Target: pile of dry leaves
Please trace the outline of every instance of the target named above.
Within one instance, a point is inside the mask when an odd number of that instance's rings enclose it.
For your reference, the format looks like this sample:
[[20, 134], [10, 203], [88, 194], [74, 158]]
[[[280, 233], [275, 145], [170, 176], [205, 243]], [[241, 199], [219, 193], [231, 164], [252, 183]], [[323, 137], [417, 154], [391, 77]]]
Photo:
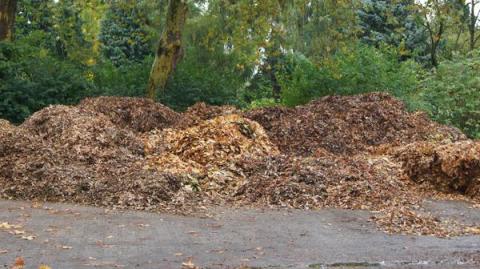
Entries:
[[304, 106], [299, 106], [295, 108], [286, 108], [274, 107], [250, 111], [246, 113], [246, 117], [259, 122], [267, 131], [270, 138], [279, 148], [283, 153], [306, 156], [311, 154], [320, 147], [336, 154], [364, 153], [369, 148], [385, 144], [400, 145], [416, 141], [422, 141], [432, 139], [450, 139], [454, 141], [465, 139], [464, 135], [456, 129], [440, 125], [430, 120], [423, 113], [409, 113], [402, 102], [385, 93], [374, 93], [354, 96], [328, 96], [312, 102]]
[[235, 107], [231, 106], [210, 106], [202, 102], [200, 102], [190, 107], [184, 112], [182, 116], [183, 116], [181, 121], [177, 123], [176, 128], [186, 128], [191, 127], [200, 123], [206, 120], [212, 119], [219, 116], [223, 116], [231, 114], [237, 114], [241, 112]]
[[276, 146], [272, 144], [262, 127], [256, 122], [246, 119], [236, 114], [232, 114], [225, 116], [219, 116], [182, 130], [174, 129], [166, 129], [161, 132], [157, 132], [147, 135], [145, 140], [146, 152], [150, 154], [166, 152], [174, 154], [178, 156], [183, 160], [191, 160], [203, 165], [227, 165], [241, 159], [279, 154]]
[[159, 103], [154, 102], [150, 99], [126, 97], [99, 97], [85, 99], [78, 105], [79, 109], [100, 113], [106, 116], [114, 124], [122, 128], [126, 128], [135, 132], [145, 132], [150, 130], [167, 128], [177, 123], [180, 118], [179, 114], [167, 107]]
[[142, 140], [132, 131], [114, 124], [106, 115], [78, 107], [60, 106], [51, 106], [34, 114], [21, 125], [17, 127], [2, 128], [0, 132], [0, 185], [0, 194], [5, 198], [62, 201], [126, 208], [147, 209], [164, 209], [176, 204], [175, 200], [182, 185], [182, 181], [167, 173], [143, 170], [144, 154], [144, 146]]
[[266, 108], [242, 113], [232, 106], [214, 107], [200, 103], [179, 114], [159, 104], [140, 98], [103, 97], [86, 99], [76, 106], [51, 106], [36, 113], [18, 127], [0, 119], [0, 196], [6, 198], [63, 201], [112, 207], [190, 213], [215, 205], [300, 208], [304, 209], [330, 207], [376, 211], [374, 219], [385, 231], [427, 234], [446, 236], [466, 233], [467, 227], [439, 220], [421, 212], [422, 199], [447, 193], [452, 197], [480, 201], [480, 143], [469, 140], [457, 129], [433, 123], [424, 114], [407, 112], [401, 102], [386, 94], [373, 93], [346, 97], [336, 96], [326, 97], [297, 108]]
[[143, 150], [143, 144], [131, 130], [116, 127], [108, 117], [103, 114], [86, 110], [77, 107], [59, 106], [51, 106], [35, 113], [22, 124], [20, 128], [30, 133], [32, 137], [36, 138], [45, 143], [56, 153], [65, 155], [65, 161], [69, 163], [71, 159], [80, 160], [92, 163], [102, 160], [108, 161], [114, 158], [123, 158], [141, 154]]
[[235, 188], [239, 186], [246, 179], [239, 164], [245, 160], [258, 160], [270, 156], [278, 155], [279, 151], [270, 141], [264, 130], [258, 123], [244, 118], [236, 113], [231, 115], [220, 116], [205, 120], [194, 126], [183, 129], [165, 129], [161, 131], [155, 131], [148, 133], [144, 136], [147, 169], [153, 168], [159, 171], [166, 171], [173, 174], [190, 178], [189, 188], [204, 193], [206, 199], [210, 199], [212, 203], [217, 204], [221, 203], [235, 192]]
[[433, 187], [443, 192], [457, 192], [466, 194], [474, 198], [476, 197], [480, 198], [480, 143], [475, 141], [466, 140], [452, 143], [447, 143], [417, 142], [393, 149], [392, 155], [403, 164], [403, 169], [410, 179], [420, 184], [427, 183]]

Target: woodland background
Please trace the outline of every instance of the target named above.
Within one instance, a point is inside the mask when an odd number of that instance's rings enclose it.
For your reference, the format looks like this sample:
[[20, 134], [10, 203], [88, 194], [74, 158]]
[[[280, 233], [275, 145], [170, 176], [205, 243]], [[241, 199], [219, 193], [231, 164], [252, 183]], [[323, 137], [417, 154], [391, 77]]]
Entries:
[[[214, 105], [231, 104], [244, 109], [276, 105], [295, 106], [325, 95], [348, 95], [376, 91], [385, 91], [405, 101], [409, 110], [424, 110], [435, 120], [458, 127], [473, 138], [480, 138], [480, 57], [478, 25], [478, 5], [476, 0], [430, 0], [419, 2], [407, 0], [205, 0], [188, 2], [185, 26], [181, 30], [181, 56], [164, 89], [157, 94], [157, 100], [177, 110], [183, 110], [199, 101]], [[112, 95], [119, 96], [145, 96], [150, 71], [161, 34], [165, 27], [168, 8], [175, 1], [157, 0], [0, 0], [0, 23], [8, 20], [7, 2], [15, 2], [14, 19], [11, 33], [3, 35], [0, 42], [0, 116], [18, 124], [34, 112], [50, 104], [73, 104], [88, 96]]]

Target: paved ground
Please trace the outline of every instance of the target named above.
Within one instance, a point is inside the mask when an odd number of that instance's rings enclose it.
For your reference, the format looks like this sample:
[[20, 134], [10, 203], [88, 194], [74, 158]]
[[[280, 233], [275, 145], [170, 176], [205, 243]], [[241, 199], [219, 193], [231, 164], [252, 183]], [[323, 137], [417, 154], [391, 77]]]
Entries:
[[[180, 268], [182, 263], [191, 258], [192, 262], [202, 268], [231, 268], [241, 265], [265, 268], [480, 268], [480, 236], [459, 237], [451, 239], [443, 239], [421, 236], [387, 235], [376, 230], [375, 226], [368, 222], [369, 214], [362, 211], [331, 210], [311, 211], [238, 210], [226, 209], [208, 218], [187, 217], [131, 211], [121, 212], [89, 207], [60, 204], [33, 205], [26, 202], [0, 201], [0, 223], [20, 224], [22, 227], [9, 227], [0, 229], [0, 268], [8, 268], [18, 255], [25, 259], [28, 268], [37, 268], [42, 263], [48, 264], [54, 269], [73, 268]], [[480, 224], [480, 209], [469, 209], [467, 204], [448, 202], [430, 202], [429, 208], [441, 216], [456, 216], [463, 221]]]

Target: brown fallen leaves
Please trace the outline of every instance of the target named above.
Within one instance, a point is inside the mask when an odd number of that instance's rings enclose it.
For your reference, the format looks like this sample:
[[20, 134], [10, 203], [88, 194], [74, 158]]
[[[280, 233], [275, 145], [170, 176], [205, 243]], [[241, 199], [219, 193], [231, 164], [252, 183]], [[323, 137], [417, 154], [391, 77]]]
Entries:
[[[14, 262], [14, 264], [9, 268], [12, 269], [21, 269], [25, 268], [26, 263], [23, 257], [17, 257]], [[47, 265], [43, 264], [39, 266], [38, 269], [50, 269], [52, 268]]]
[[278, 155], [279, 153], [275, 145], [270, 142], [262, 127], [256, 122], [246, 119], [236, 113], [224, 116], [219, 116], [202, 122], [189, 128], [181, 129], [168, 129], [147, 133], [144, 138], [146, 159], [145, 169], [152, 169], [159, 171], [171, 173], [179, 178], [185, 178], [182, 182], [183, 190], [191, 193], [195, 192], [204, 194], [203, 200], [208, 199], [210, 203], [219, 204], [230, 197], [243, 182], [244, 178], [241, 163], [245, 160], [258, 160], [264, 157]]
[[23, 269], [25, 265], [25, 261], [24, 261], [23, 257], [17, 257], [12, 267], [10, 268], [13, 269]]
[[34, 235], [23, 230], [23, 226], [18, 224], [11, 224], [7, 222], [0, 222], [0, 231], [3, 231], [8, 233], [21, 239], [22, 239], [30, 241], [35, 239], [37, 235]]
[[437, 189], [444, 192], [457, 192], [464, 193], [472, 197], [480, 197], [480, 142], [468, 141], [469, 140], [443, 144], [428, 142], [420, 142], [393, 149], [393, 156], [403, 163], [404, 170], [409, 177], [416, 182], [421, 183], [427, 182]]
[[338, 96], [326, 97], [297, 108], [266, 108], [243, 113], [232, 107], [214, 107], [199, 103], [180, 115], [161, 105], [139, 98], [105, 97], [86, 99], [77, 106], [54, 106], [38, 111], [18, 127], [0, 120], [0, 196], [6, 198], [72, 202], [112, 207], [187, 213], [202, 211], [208, 206], [216, 205], [299, 208], [305, 209], [330, 207], [376, 211], [374, 220], [384, 231], [443, 236], [475, 233], [477, 227], [469, 227], [447, 220], [440, 220], [421, 211], [422, 201], [430, 197], [462, 198], [468, 201], [480, 201], [480, 142], [469, 140], [456, 129], [432, 122], [423, 114], [407, 112], [401, 102], [386, 94], [374, 93], [347, 97]]
[[145, 153], [150, 154], [160, 154], [164, 152], [175, 154], [183, 160], [195, 162], [202, 165], [219, 166], [226, 165], [245, 158], [256, 158], [271, 155], [273, 156], [279, 153], [276, 146], [272, 144], [262, 127], [256, 122], [246, 119], [237, 114], [233, 114], [226, 116], [221, 116], [208, 120], [204, 121], [199, 124], [183, 130], [173, 129], [166, 129], [159, 133], [155, 132], [144, 139], [146, 147]]
[[134, 132], [146, 132], [155, 129], [160, 129], [167, 128], [175, 124], [179, 121], [180, 115], [167, 107], [159, 103], [156, 103], [149, 99], [125, 97], [98, 97], [85, 99], [77, 106], [83, 110], [99, 113], [105, 115], [112, 123], [121, 128], [129, 129]]
[[320, 148], [336, 154], [349, 154], [364, 153], [372, 147], [388, 144], [393, 145], [402, 145], [417, 141], [422, 141], [430, 139], [438, 139], [449, 138], [455, 141], [466, 138], [458, 129], [440, 125], [430, 120], [423, 113], [411, 113], [407, 112], [402, 102], [385, 93], [374, 93], [351, 96], [328, 96], [312, 102], [304, 106], [299, 106], [295, 108], [284, 108], [276, 107], [253, 110], [246, 113], [246, 117], [260, 123], [266, 130], [271, 140], [283, 153], [306, 156], [310, 155]]
[[180, 268], [185, 269], [198, 269], [201, 267], [196, 266], [193, 262], [192, 258], [189, 258], [189, 259], [182, 263], [182, 267]]
[[427, 213], [420, 213], [408, 207], [397, 207], [393, 208], [387, 208], [372, 218], [379, 225], [387, 232], [391, 234], [398, 233], [402, 233], [420, 235], [433, 235], [441, 237], [446, 237], [455, 236], [473, 233], [472, 227], [467, 227], [458, 223], [458, 222], [450, 220], [445, 220], [443, 221]]

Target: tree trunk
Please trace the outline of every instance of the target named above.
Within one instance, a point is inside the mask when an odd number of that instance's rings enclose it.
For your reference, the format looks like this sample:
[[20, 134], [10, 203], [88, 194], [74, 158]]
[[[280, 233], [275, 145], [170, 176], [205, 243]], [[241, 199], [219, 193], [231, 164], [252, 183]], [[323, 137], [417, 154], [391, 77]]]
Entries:
[[[278, 103], [281, 101], [281, 93], [282, 89], [277, 77], [277, 70], [279, 59], [281, 55], [281, 45], [284, 41], [282, 36], [280, 22], [280, 14], [276, 14], [273, 18], [271, 25], [270, 39], [271, 45], [266, 48], [267, 62], [269, 66], [269, 72], [270, 80], [272, 88], [272, 95], [275, 101]], [[283, 1], [279, 1], [279, 5], [280, 11], [282, 11], [285, 3]]]
[[269, 73], [270, 71], [270, 79], [272, 87], [272, 92], [274, 100], [278, 103], [279, 101], [280, 103], [281, 95], [281, 87], [278, 81], [276, 74], [276, 68], [277, 62], [275, 59], [271, 59], [270, 64], [270, 68]]
[[431, 63], [433, 67], [437, 67], [438, 65], [437, 52], [438, 54], [438, 47], [440, 43], [442, 36], [444, 32], [444, 22], [440, 22], [438, 32], [435, 33], [431, 31], [430, 30], [431, 50], [430, 49], [431, 55]]
[[0, 0], [0, 41], [6, 40], [10, 40], [9, 41], [13, 39], [13, 31], [14, 25], [17, 6], [17, 0]]
[[435, 45], [436, 46], [432, 46], [431, 53], [431, 64], [433, 67], [437, 67], [438, 66], [437, 53], [437, 46]]
[[170, 75], [175, 69], [177, 63], [181, 57], [182, 53], [182, 33], [186, 20], [188, 8], [186, 0], [170, 0], [168, 5], [166, 25], [160, 39], [154, 62], [151, 71], [146, 93], [147, 97], [155, 100], [157, 89], [164, 90]]
[[475, 0], [471, 0], [470, 13], [470, 21], [468, 27], [469, 25], [469, 50], [471, 51], [474, 49], [475, 45], [475, 34], [477, 18], [475, 14]]

